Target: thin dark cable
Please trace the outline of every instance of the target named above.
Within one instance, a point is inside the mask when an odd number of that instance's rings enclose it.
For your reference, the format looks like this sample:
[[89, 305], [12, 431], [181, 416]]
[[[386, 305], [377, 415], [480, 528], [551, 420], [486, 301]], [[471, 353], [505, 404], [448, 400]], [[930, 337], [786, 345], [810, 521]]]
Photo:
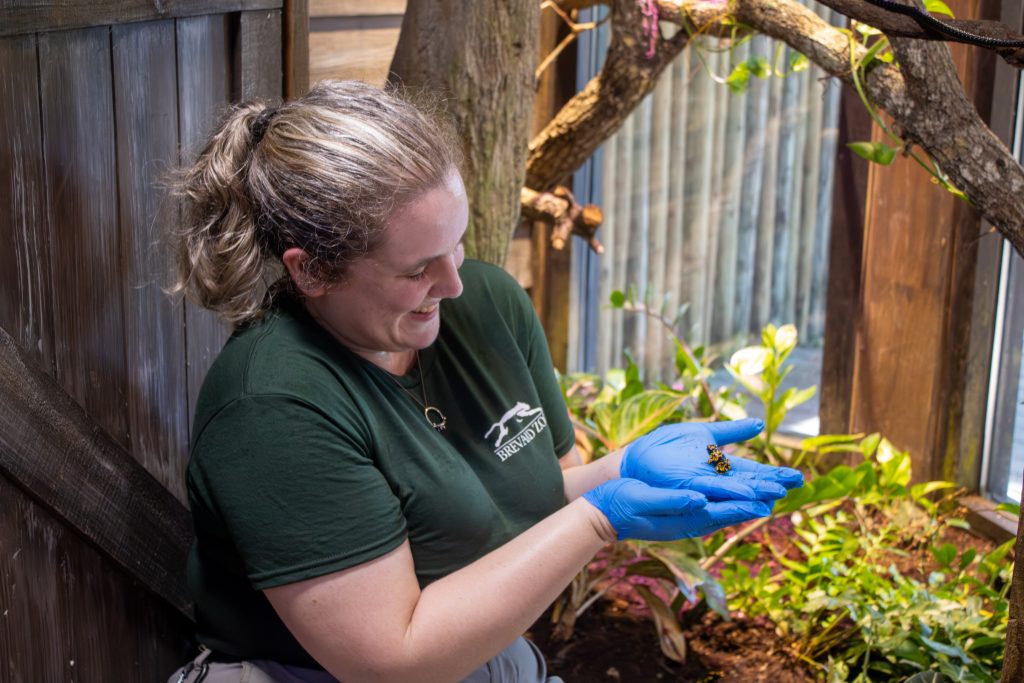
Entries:
[[939, 20], [917, 7], [906, 5], [890, 0], [865, 0], [865, 2], [885, 10], [911, 17], [923, 27], [948, 36], [953, 37], [963, 42], [987, 48], [1017, 48], [1024, 47], [1024, 39], [1012, 40], [1007, 40], [981, 36], [964, 31]]

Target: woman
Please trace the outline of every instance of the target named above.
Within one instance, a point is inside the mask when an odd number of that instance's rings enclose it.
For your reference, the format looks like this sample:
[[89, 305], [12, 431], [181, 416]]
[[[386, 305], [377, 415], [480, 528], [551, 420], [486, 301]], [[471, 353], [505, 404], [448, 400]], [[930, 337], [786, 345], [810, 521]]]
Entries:
[[541, 656], [521, 635], [603, 545], [617, 538], [669, 539], [701, 534], [769, 513], [768, 504], [802, 481], [798, 472], [734, 459], [733, 471], [719, 476], [707, 462], [706, 445], [750, 438], [761, 429], [759, 421], [667, 427], [589, 465], [581, 465], [541, 328], [523, 291], [500, 268], [464, 260], [462, 243], [469, 215], [454, 134], [447, 124], [390, 93], [359, 83], [327, 82], [276, 110], [253, 104], [234, 109], [181, 181], [190, 215], [179, 238], [180, 289], [238, 326], [205, 379], [196, 410], [187, 482], [197, 535], [187, 568], [204, 654], [171, 680], [388, 681], [549, 681]]

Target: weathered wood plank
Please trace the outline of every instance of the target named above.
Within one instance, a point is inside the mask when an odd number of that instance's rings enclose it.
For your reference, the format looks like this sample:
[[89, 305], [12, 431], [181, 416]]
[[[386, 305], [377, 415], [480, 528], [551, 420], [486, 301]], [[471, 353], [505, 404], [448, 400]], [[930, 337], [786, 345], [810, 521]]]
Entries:
[[309, 0], [285, 0], [284, 9], [284, 18], [283, 47], [284, 95], [286, 99], [294, 99], [306, 93], [310, 86], [310, 52], [309, 35], [310, 29]]
[[[784, 79], [780, 111], [780, 125], [776, 201], [774, 214], [773, 271], [771, 286], [771, 318], [780, 323], [791, 322], [786, 306], [789, 284], [787, 274], [792, 267], [790, 256], [794, 230], [793, 201], [797, 183], [798, 166], [797, 145], [798, 109], [800, 101], [800, 79], [794, 74]], [[787, 57], [793, 52], [787, 48], [786, 53]]]
[[[686, 50], [678, 57], [672, 67], [673, 91], [670, 119], [672, 129], [669, 176], [668, 237], [664, 257], [665, 264], [666, 294], [670, 295], [668, 317], [675, 320], [681, 305], [687, 301], [682, 290], [684, 282], [684, 268], [690, 258], [687, 253], [693, 246], [687, 243], [684, 236], [687, 217], [685, 212], [687, 143], [689, 138], [688, 117], [691, 81], [690, 70], [690, 50]], [[674, 354], [671, 343], [664, 362], [665, 373], [674, 372]], [[685, 338], [689, 332], [681, 323], [676, 332]]]
[[355, 79], [382, 86], [386, 81], [400, 35], [400, 21], [396, 26], [358, 29], [351, 29], [311, 32], [309, 38], [310, 60], [310, 79], [312, 83], [328, 79]]
[[0, 621], [0, 650], [3, 654], [2, 681], [117, 681], [125, 683], [147, 683], [164, 680], [185, 659], [182, 647], [192, 629], [191, 623], [111, 564], [109, 560], [4, 477], [0, 476], [0, 498], [4, 503], [4, 515], [0, 516], [0, 600], [4, 616]]
[[[651, 134], [649, 142], [650, 150], [649, 188], [648, 199], [650, 210], [648, 276], [650, 304], [656, 312], [660, 310], [665, 296], [669, 291], [669, 284], [666, 280], [665, 256], [668, 242], [668, 220], [671, 161], [669, 156], [675, 131], [672, 125], [672, 101], [680, 95], [674, 91], [673, 69], [666, 69], [652, 94]], [[666, 333], [658, 323], [648, 320], [647, 325], [648, 329], [646, 370], [648, 381], [669, 379], [662, 371], [666, 355], [673, 358], [675, 353], [667, 354], [665, 342]]]
[[[743, 154], [743, 173], [739, 191], [739, 219], [736, 237], [736, 280], [732, 334], [746, 335], [759, 329], [751, 324], [751, 315], [755, 291], [755, 277], [758, 240], [758, 223], [762, 185], [765, 169], [765, 158], [766, 146], [765, 133], [768, 122], [768, 108], [771, 82], [760, 79], [752, 79], [749, 88], [745, 127], [745, 144]], [[750, 55], [770, 58], [772, 53], [768, 38], [756, 35], [751, 42]]]
[[118, 211], [115, 178], [116, 172], [109, 28], [43, 34], [39, 39], [42, 116], [50, 230], [51, 257], [49, 271], [53, 288], [54, 320], [54, 355], [58, 379], [69, 393], [122, 445], [127, 445], [127, 379], [124, 356]]
[[[698, 73], [689, 86], [687, 101], [687, 136], [685, 152], [683, 209], [684, 221], [683, 242], [685, 246], [683, 257], [683, 274], [680, 291], [680, 300], [689, 304], [683, 328], [696, 344], [707, 342], [706, 294], [707, 282], [704, 265], [711, 256], [709, 234], [709, 211], [711, 196], [712, 145], [711, 140], [715, 117], [715, 94], [713, 81], [703, 73]], [[714, 66], [709, 55], [709, 69]]]
[[406, 0], [376, 0], [372, 3], [365, 0], [310, 0], [310, 14], [315, 17], [328, 16], [357, 16], [400, 14], [404, 14], [407, 4]]
[[803, 165], [803, 192], [799, 238], [800, 245], [798, 254], [795, 293], [795, 317], [800, 339], [807, 339], [811, 312], [811, 291], [813, 279], [816, 233], [816, 223], [818, 215], [821, 161], [821, 137], [825, 80], [823, 71], [814, 66], [811, 75], [813, 79], [809, 81], [806, 97], [807, 116], [805, 120], [805, 145]]
[[[721, 151], [723, 158], [722, 211], [719, 222], [713, 299], [712, 338], [716, 341], [728, 340], [733, 332], [734, 312], [737, 284], [737, 274], [738, 235], [740, 216], [739, 202], [744, 168], [743, 158], [745, 137], [747, 91], [733, 93], [727, 88], [721, 87], [727, 94], [724, 104], [725, 134]], [[750, 51], [750, 42], [733, 48], [730, 57], [723, 63], [728, 72], [735, 66], [746, 61]]]
[[777, 182], [779, 167], [779, 147], [780, 129], [783, 124], [781, 111], [783, 95], [783, 78], [771, 78], [768, 106], [769, 116], [765, 132], [764, 172], [762, 180], [757, 231], [756, 259], [754, 266], [754, 289], [751, 326], [752, 331], [758, 331], [771, 320], [774, 271], [774, 246], [776, 227]]
[[177, 162], [178, 136], [174, 21], [117, 25], [112, 30], [117, 140], [118, 185], [123, 266], [122, 294], [125, 304], [125, 347], [128, 376], [128, 413], [132, 455], [180, 500], [185, 501], [184, 464], [188, 446], [188, 407], [185, 369], [184, 318], [182, 302], [165, 296], [161, 286], [170, 281], [170, 265], [161, 238], [178, 218], [175, 204], [165, 200], [161, 179]]
[[183, 581], [185, 560], [191, 540], [191, 527], [187, 510], [49, 377], [32, 362], [6, 331], [0, 329], [0, 471], [114, 560], [129, 574], [186, 615], [190, 610], [190, 601]]
[[0, 39], [0, 126], [6, 133], [0, 137], [0, 165], [6, 172], [0, 182], [0, 215], [7, 217], [0, 228], [0, 325], [15, 334], [18, 342], [31, 353], [38, 364], [53, 373], [50, 284], [46, 276], [49, 259], [45, 182], [40, 121], [36, 38], [31, 36]]
[[[177, 20], [178, 96], [179, 134], [181, 149], [181, 161], [184, 165], [194, 158], [200, 147], [212, 131], [218, 116], [229, 104], [232, 85], [232, 57], [229, 45], [229, 17], [221, 15]], [[185, 303], [185, 329], [188, 394], [188, 412], [190, 428], [200, 387], [208, 369], [230, 334], [229, 328], [218, 320], [214, 314], [191, 303]]]
[[4, 0], [0, 5], [0, 36], [16, 35], [101, 26], [134, 22], [262, 9], [277, 9], [282, 7], [284, 0], [38, 0]]
[[256, 99], [279, 100], [283, 94], [282, 43], [281, 12], [277, 10], [269, 11], [242, 12], [239, 16], [239, 33], [236, 56], [237, 79], [235, 84], [240, 88], [236, 94], [238, 99], [245, 100]]
[[[727, 180], [728, 168], [722, 151], [725, 147], [728, 130], [728, 118], [730, 89], [724, 85], [716, 83], [712, 92], [714, 104], [711, 121], [713, 133], [709, 134], [705, 144], [710, 143], [712, 148], [710, 204], [708, 223], [708, 247], [703, 276], [708, 284], [703, 305], [704, 319], [700, 335], [701, 342], [707, 344], [716, 341], [714, 332], [720, 313], [716, 309], [718, 261], [718, 256], [721, 245], [721, 233], [727, 197]], [[708, 60], [709, 67], [717, 74], [728, 74], [730, 66], [728, 51], [712, 55]]]
[[[634, 199], [628, 225], [628, 249], [626, 261], [625, 285], [634, 287], [639, 301], [644, 301], [647, 295], [649, 282], [650, 207], [650, 171], [652, 98], [648, 95], [633, 113], [634, 127], [632, 140], [633, 152], [633, 169], [631, 194]], [[641, 370], [646, 366], [647, 348], [647, 319], [641, 315], [630, 315], [624, 319], [624, 346], [631, 351]]]
[[871, 120], [854, 90], [847, 88], [841, 92], [834, 186], [831, 201], [833, 208], [830, 225], [829, 262], [825, 308], [825, 323], [822, 368], [820, 421], [822, 433], [845, 433], [849, 431], [855, 352], [857, 313], [861, 304], [860, 284], [869, 169], [868, 162], [849, 150], [847, 143], [869, 139], [871, 132]]

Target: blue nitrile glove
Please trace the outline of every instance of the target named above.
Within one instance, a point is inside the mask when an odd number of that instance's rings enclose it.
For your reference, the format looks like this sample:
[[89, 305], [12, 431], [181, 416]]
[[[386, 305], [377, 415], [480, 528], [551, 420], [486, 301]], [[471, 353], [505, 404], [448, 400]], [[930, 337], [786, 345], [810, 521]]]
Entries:
[[663, 541], [705, 535], [721, 528], [770, 514], [769, 505], [759, 501], [707, 502], [703, 495], [689, 490], [656, 488], [634, 479], [615, 479], [604, 483], [583, 494], [585, 499], [600, 510], [608, 519], [620, 539], [633, 539]]
[[718, 474], [708, 461], [709, 455], [706, 447], [710, 444], [723, 445], [753, 438], [763, 429], [763, 422], [757, 418], [705, 423], [681, 423], [665, 425], [627, 445], [620, 464], [620, 476], [640, 480], [652, 486], [664, 488], [686, 488], [702, 493], [711, 501], [734, 500], [758, 500], [773, 501], [786, 495], [787, 489], [803, 486], [803, 475], [796, 469], [766, 465], [742, 457], [729, 456], [732, 467], [728, 473]]

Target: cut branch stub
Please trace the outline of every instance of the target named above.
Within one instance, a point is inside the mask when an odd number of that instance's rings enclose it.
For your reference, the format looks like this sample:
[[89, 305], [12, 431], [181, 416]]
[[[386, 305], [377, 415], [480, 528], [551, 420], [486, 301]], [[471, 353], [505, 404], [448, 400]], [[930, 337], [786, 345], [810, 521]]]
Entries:
[[571, 234], [577, 234], [586, 240], [591, 248], [598, 254], [603, 253], [603, 247], [595, 235], [603, 220], [603, 212], [594, 204], [580, 205], [568, 188], [559, 185], [551, 192], [538, 192], [527, 187], [521, 190], [521, 210], [524, 217], [533, 220], [542, 221], [552, 226], [551, 243], [556, 250], [563, 250]]

